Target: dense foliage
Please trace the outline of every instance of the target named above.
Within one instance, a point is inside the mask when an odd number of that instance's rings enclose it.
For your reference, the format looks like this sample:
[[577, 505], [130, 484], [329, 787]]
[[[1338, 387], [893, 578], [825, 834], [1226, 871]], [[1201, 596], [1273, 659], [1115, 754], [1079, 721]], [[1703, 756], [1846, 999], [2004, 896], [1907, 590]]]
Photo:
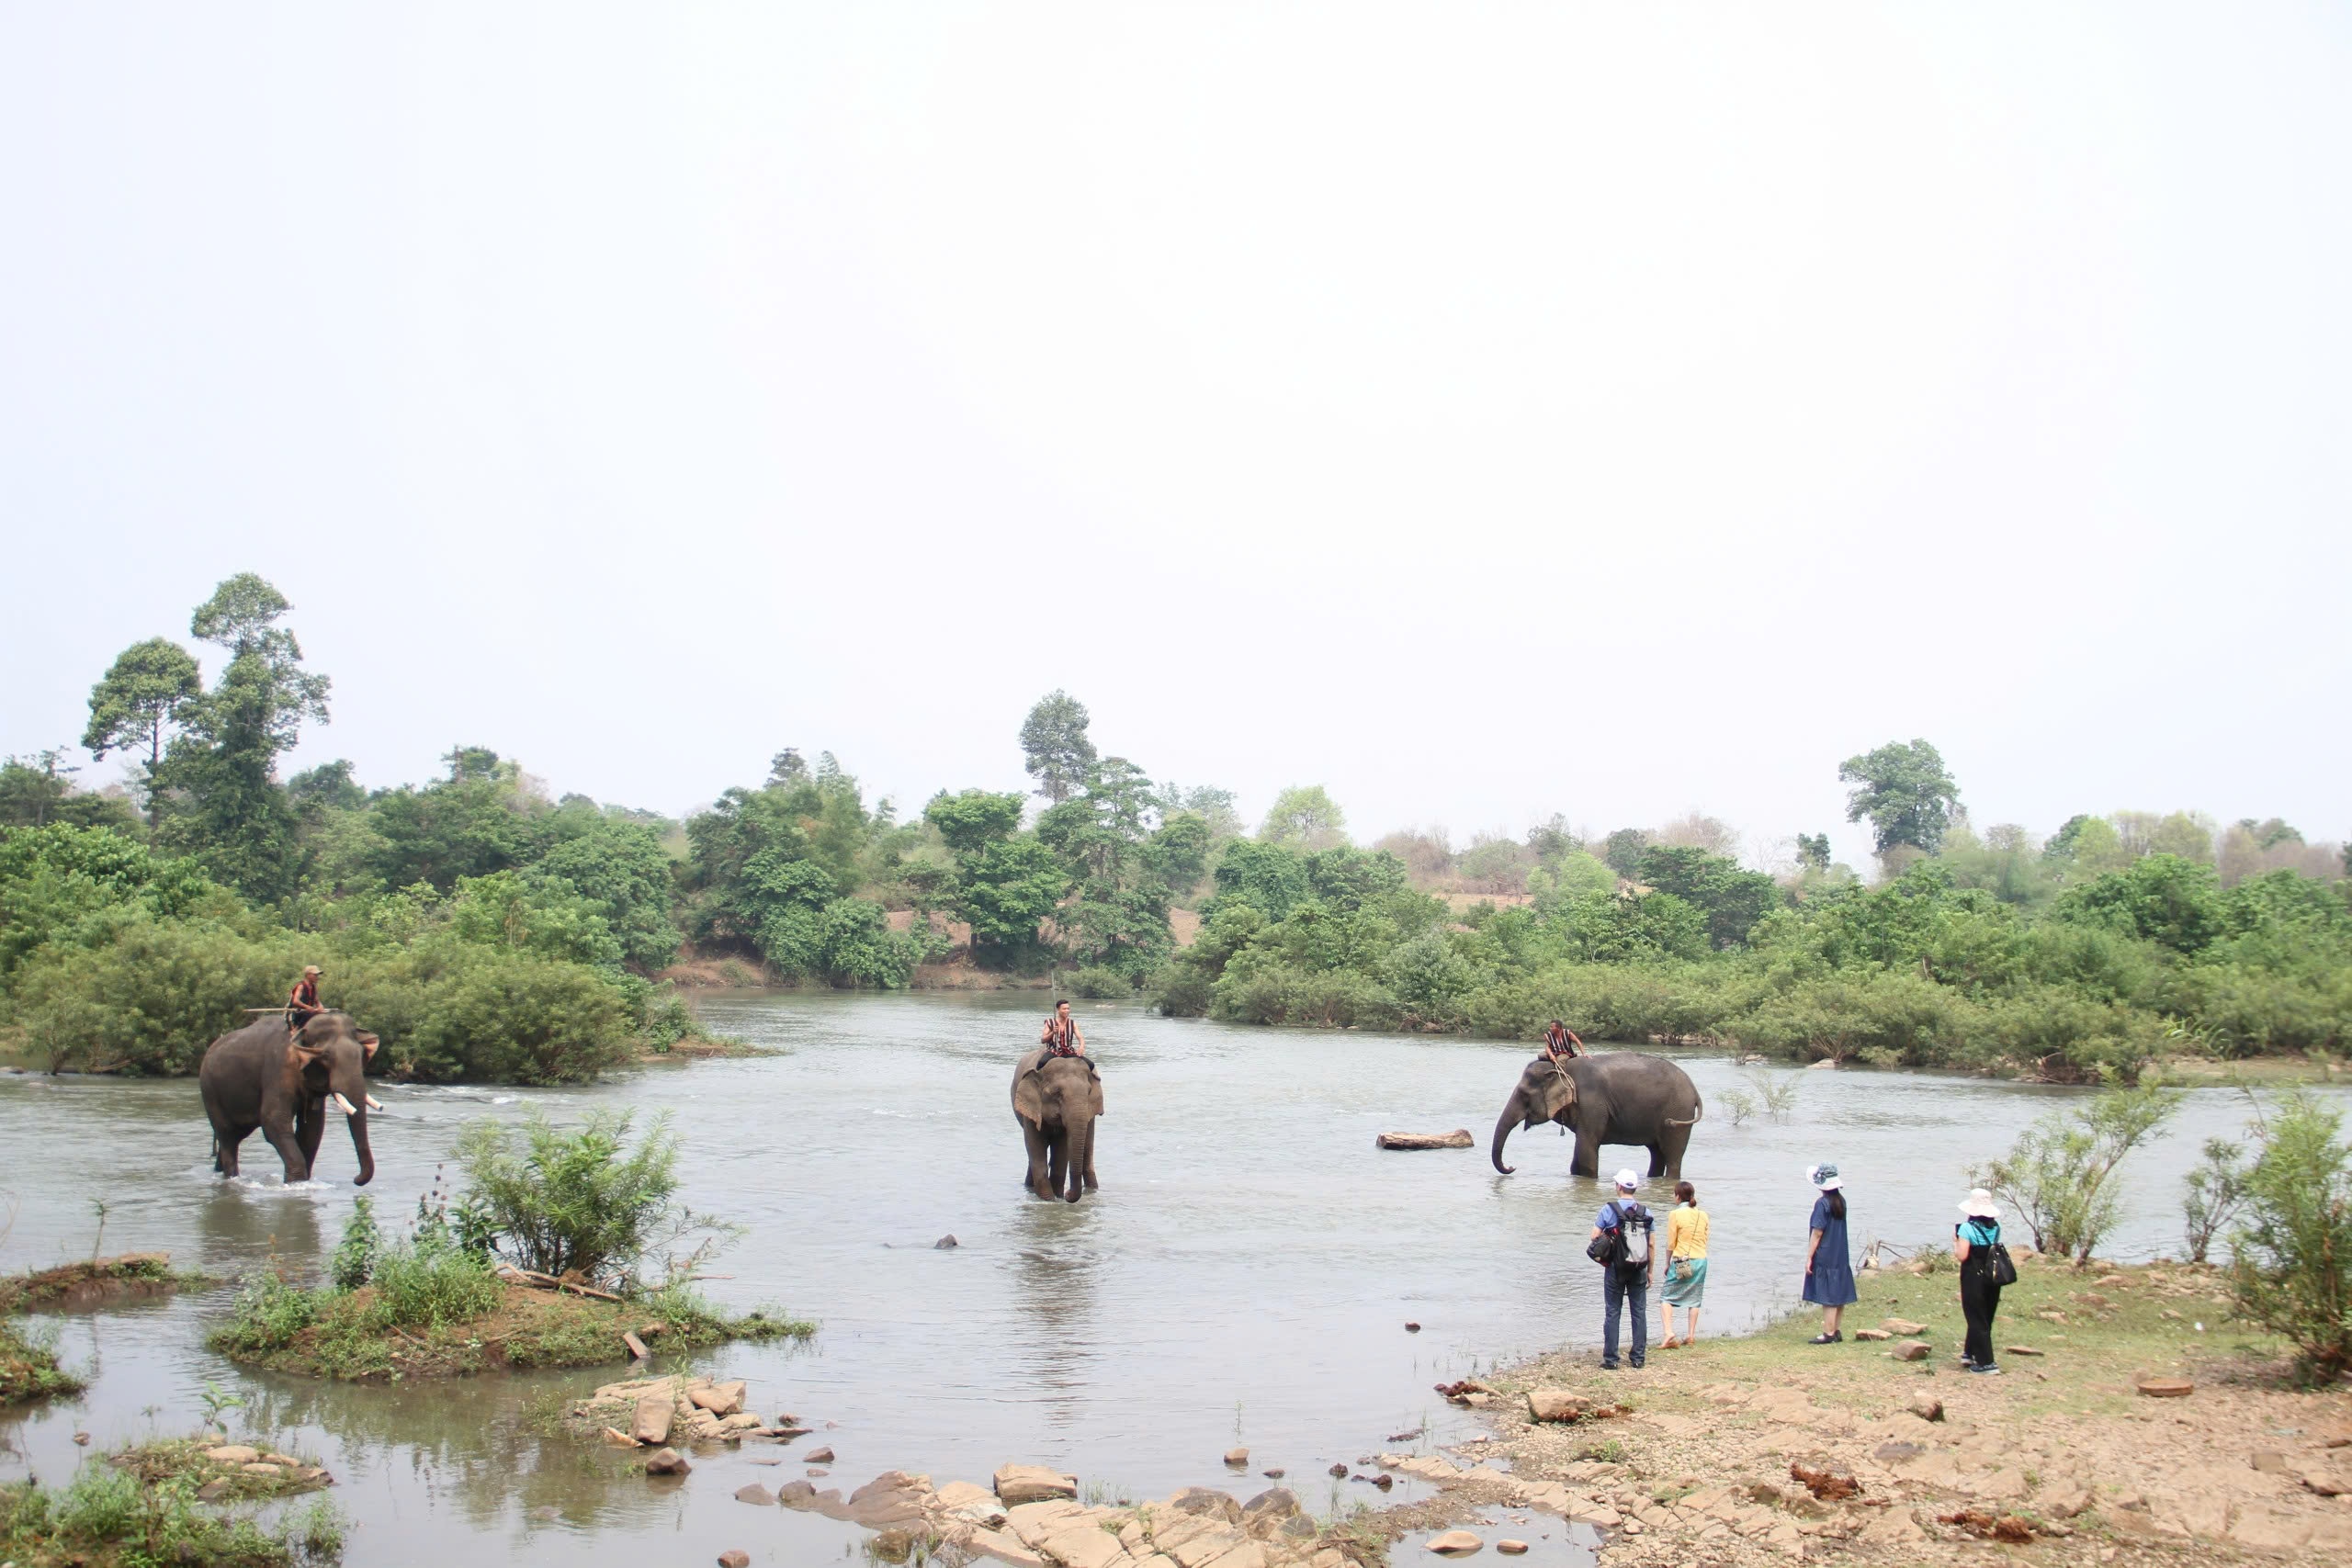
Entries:
[[1532, 1038], [1555, 1016], [1589, 1038], [1732, 1041], [1796, 1058], [1852, 1057], [1909, 1066], [1967, 1065], [2072, 1079], [2134, 1077], [2143, 1062], [2170, 1050], [2241, 1056], [2284, 1051], [2342, 1052], [2352, 1022], [2352, 910], [2344, 884], [2281, 867], [2222, 886], [2209, 835], [2202, 859], [2154, 848], [2143, 831], [2137, 853], [2088, 856], [2099, 836], [2076, 825], [2069, 841], [2040, 852], [2015, 829], [1977, 835], [1955, 823], [1930, 857], [1905, 841], [1891, 858], [1908, 868], [1872, 887], [1811, 854], [1778, 881], [1693, 843], [1658, 844], [1630, 829], [1590, 850], [1555, 829], [1538, 829], [1515, 873], [1526, 901], [1457, 910], [1416, 888], [1405, 851], [1434, 860], [1426, 835], [1398, 835], [1386, 849], [1307, 851], [1249, 840], [1225, 846], [1199, 939], [1162, 972], [1157, 994], [1164, 1010], [1238, 1021], [1448, 1031]]

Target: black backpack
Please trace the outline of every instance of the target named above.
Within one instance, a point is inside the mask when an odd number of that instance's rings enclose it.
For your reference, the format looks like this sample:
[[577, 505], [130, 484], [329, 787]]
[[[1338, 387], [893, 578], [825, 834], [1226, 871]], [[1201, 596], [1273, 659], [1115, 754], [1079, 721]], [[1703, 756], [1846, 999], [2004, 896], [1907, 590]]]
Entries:
[[1646, 1269], [1650, 1260], [1650, 1247], [1653, 1219], [1642, 1205], [1613, 1201], [1611, 1205], [1618, 1223], [1604, 1228], [1588, 1243], [1588, 1257], [1596, 1263], [1628, 1272], [1637, 1272]]

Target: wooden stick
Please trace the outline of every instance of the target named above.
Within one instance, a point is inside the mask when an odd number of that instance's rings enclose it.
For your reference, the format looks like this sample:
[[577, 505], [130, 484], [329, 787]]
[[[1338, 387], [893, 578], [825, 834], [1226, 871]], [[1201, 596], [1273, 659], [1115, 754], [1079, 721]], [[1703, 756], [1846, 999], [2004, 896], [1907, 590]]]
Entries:
[[624, 1331], [621, 1337], [624, 1343], [636, 1359], [641, 1360], [650, 1359], [650, 1350], [634, 1332]]

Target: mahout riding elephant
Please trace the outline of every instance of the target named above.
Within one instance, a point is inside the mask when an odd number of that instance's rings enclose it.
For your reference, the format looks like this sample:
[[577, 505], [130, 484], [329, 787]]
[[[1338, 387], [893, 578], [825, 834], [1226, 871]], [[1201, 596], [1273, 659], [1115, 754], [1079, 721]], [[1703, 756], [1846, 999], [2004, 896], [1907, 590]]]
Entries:
[[1023, 1134], [1028, 1158], [1024, 1182], [1039, 1198], [1065, 1197], [1078, 1202], [1083, 1191], [1099, 1190], [1093, 1159], [1095, 1120], [1103, 1113], [1102, 1091], [1094, 1063], [1083, 1055], [1057, 1055], [1041, 1047], [1020, 1058], [1012, 1081], [1012, 1105]]
[[1541, 1055], [1529, 1062], [1497, 1122], [1490, 1154], [1496, 1170], [1507, 1175], [1516, 1168], [1503, 1163], [1504, 1145], [1514, 1128], [1555, 1121], [1576, 1134], [1571, 1174], [1597, 1179], [1600, 1147], [1605, 1144], [1644, 1145], [1651, 1154], [1648, 1176], [1678, 1179], [1691, 1130], [1702, 1112], [1700, 1096], [1684, 1069], [1666, 1058], [1622, 1051], [1554, 1060]]
[[347, 1118], [359, 1168], [356, 1185], [368, 1185], [375, 1172], [367, 1125], [368, 1110], [381, 1107], [366, 1090], [365, 1065], [377, 1050], [378, 1036], [360, 1031], [347, 1013], [330, 1011], [312, 1016], [290, 1038], [283, 1016], [274, 1012], [217, 1040], [208, 1048], [198, 1073], [204, 1107], [214, 1131], [215, 1170], [229, 1178], [239, 1173], [239, 1145], [258, 1127], [281, 1157], [288, 1184], [311, 1179], [330, 1104]]

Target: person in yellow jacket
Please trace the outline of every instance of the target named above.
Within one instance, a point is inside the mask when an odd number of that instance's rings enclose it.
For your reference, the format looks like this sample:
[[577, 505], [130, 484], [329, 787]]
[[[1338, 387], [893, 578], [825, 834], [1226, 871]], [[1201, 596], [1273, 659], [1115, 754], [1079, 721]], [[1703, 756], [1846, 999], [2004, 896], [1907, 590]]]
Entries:
[[[1696, 1338], [1707, 1270], [1709, 1215], [1696, 1204], [1694, 1186], [1686, 1179], [1675, 1184], [1677, 1205], [1669, 1213], [1667, 1229], [1667, 1273], [1661, 1302], [1662, 1337], [1660, 1349], [1690, 1346]], [[1676, 1338], [1673, 1315], [1676, 1306], [1686, 1308], [1687, 1325], [1681, 1338]]]

